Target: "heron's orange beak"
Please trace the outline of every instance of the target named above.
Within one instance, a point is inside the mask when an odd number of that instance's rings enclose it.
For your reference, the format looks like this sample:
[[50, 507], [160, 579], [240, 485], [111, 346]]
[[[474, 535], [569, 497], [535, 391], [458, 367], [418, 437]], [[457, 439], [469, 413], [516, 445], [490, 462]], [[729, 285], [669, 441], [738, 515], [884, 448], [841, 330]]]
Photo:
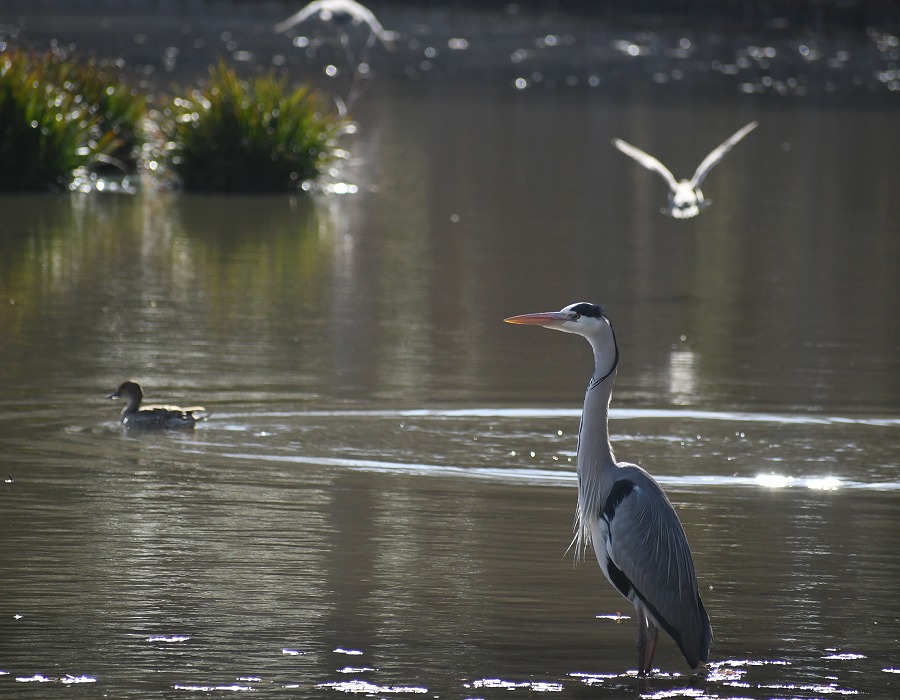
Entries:
[[568, 315], [560, 312], [543, 312], [539, 313], [534, 313], [515, 316], [504, 319], [506, 323], [529, 325], [538, 325], [548, 327], [557, 327], [569, 320]]

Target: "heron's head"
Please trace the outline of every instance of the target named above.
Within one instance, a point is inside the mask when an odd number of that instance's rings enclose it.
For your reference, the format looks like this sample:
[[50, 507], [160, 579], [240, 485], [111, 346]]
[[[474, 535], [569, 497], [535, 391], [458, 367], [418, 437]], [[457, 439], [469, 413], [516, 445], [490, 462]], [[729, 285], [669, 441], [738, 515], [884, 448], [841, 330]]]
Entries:
[[518, 324], [537, 325], [556, 330], [581, 335], [589, 339], [609, 333], [611, 326], [603, 308], [598, 305], [586, 302], [579, 302], [568, 305], [559, 311], [536, 313], [515, 316], [504, 319], [506, 323]]
[[533, 325], [537, 325], [552, 329], [584, 336], [593, 348], [595, 360], [595, 379], [597, 383], [610, 376], [618, 365], [619, 355], [614, 332], [602, 306], [586, 302], [578, 302], [567, 306], [556, 312], [535, 313], [515, 316], [504, 319], [506, 323]]

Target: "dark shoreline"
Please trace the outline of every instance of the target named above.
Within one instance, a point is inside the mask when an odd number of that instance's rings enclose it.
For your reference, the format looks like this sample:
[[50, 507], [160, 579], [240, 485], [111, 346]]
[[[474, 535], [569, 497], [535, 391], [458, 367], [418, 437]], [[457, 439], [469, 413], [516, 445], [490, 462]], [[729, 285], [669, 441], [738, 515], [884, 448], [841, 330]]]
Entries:
[[[644, 89], [663, 98], [685, 91], [716, 94], [739, 93], [779, 99], [817, 96], [827, 102], [850, 104], [896, 100], [900, 85], [900, 48], [897, 37], [900, 16], [894, 3], [877, 1], [819, 2], [766, 2], [695, 0], [688, 2], [639, 1], [627, 3], [559, 2], [421, 2], [414, 5], [373, 0], [370, 5], [385, 27], [400, 33], [394, 54], [376, 46], [367, 56], [373, 75], [402, 82], [460, 81], [508, 88], [522, 77], [534, 89], [588, 89], [625, 94]], [[292, 46], [290, 35], [274, 34], [272, 26], [304, 5], [302, 0], [210, 0], [200, 3], [181, 0], [0, 0], [0, 41], [41, 50], [55, 43], [85, 54], [122, 61], [138, 82], [151, 91], [168, 90], [174, 84], [191, 84], [206, 75], [208, 67], [221, 57], [245, 72], [283, 68], [293, 75], [339, 94], [343, 86], [322, 76], [324, 63], [342, 61], [345, 57], [327, 47], [315, 53]], [[460, 36], [468, 42], [465, 50], [451, 50], [447, 44]], [[301, 29], [313, 35], [322, 25]], [[555, 39], [552, 45], [541, 44], [545, 36]]]

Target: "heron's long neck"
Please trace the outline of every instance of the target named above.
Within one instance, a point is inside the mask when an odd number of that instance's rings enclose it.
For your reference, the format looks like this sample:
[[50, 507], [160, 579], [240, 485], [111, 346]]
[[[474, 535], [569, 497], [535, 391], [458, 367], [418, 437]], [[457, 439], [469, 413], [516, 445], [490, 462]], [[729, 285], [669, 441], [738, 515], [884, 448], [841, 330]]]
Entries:
[[579, 492], [576, 519], [576, 548], [580, 553], [590, 540], [590, 525], [599, 517], [605, 495], [610, 489], [617, 466], [609, 439], [608, 422], [609, 405], [616, 374], [618, 356], [613, 338], [612, 349], [594, 347], [595, 370], [586, 393], [579, 435], [577, 457], [577, 468]]

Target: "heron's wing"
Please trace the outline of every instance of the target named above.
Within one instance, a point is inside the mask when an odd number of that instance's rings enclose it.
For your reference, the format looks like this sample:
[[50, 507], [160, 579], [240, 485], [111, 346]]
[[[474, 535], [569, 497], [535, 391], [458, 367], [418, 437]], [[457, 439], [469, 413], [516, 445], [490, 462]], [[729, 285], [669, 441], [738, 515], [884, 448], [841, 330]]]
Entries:
[[711, 169], [720, 162], [726, 153], [743, 138], [758, 126], [758, 122], [754, 121], [748, 124], [739, 130], [708, 154], [698, 167], [693, 176], [691, 182], [692, 186], [698, 187]]
[[273, 27], [273, 32], [278, 33], [283, 32], [304, 21], [313, 15], [321, 11], [323, 2], [320, 0], [314, 0], [294, 14]]
[[631, 491], [623, 497], [610, 516], [606, 508], [609, 525], [608, 553], [613, 562], [627, 578], [637, 595], [645, 604], [656, 619], [677, 643], [692, 667], [707, 656], [709, 621], [700, 601], [692, 556], [684, 530], [671, 504], [658, 484], [642, 470], [636, 469], [628, 478], [633, 484]]
[[657, 159], [638, 148], [620, 139], [614, 139], [613, 142], [617, 149], [637, 161], [640, 165], [661, 175], [668, 183], [670, 189], [674, 189], [677, 183], [671, 171]]

